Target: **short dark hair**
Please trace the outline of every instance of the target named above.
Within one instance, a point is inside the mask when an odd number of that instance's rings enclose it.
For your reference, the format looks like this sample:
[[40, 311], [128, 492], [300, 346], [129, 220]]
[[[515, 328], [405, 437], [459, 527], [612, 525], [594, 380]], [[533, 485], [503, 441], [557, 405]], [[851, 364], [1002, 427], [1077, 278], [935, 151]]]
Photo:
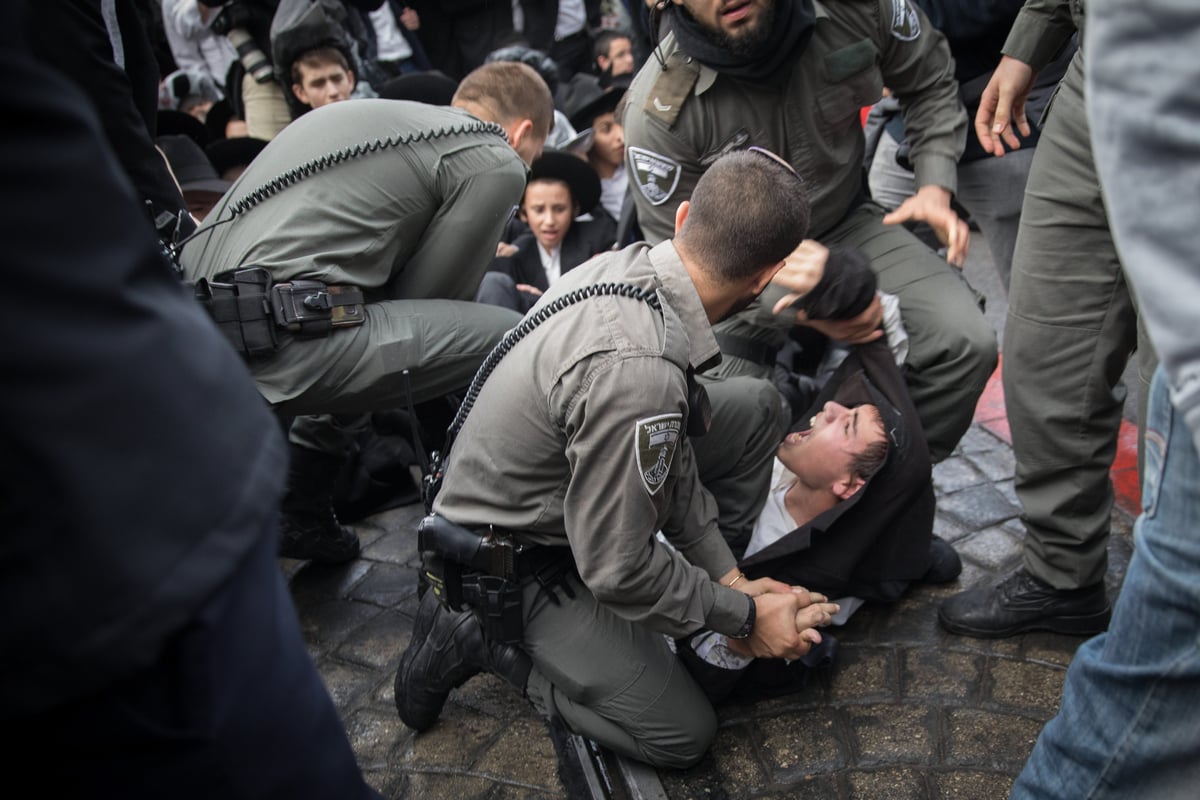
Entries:
[[633, 39], [632, 35], [621, 29], [603, 29], [595, 36], [593, 50], [593, 63], [597, 62], [600, 56], [608, 57], [612, 42], [618, 39], [627, 39], [632, 43]]
[[884, 435], [880, 440], [871, 443], [860, 453], [853, 457], [849, 468], [851, 478], [860, 478], [865, 482], [878, 472], [885, 464], [890, 450], [889, 439], [887, 435], [882, 416], [877, 408], [873, 406], [861, 406], [871, 409], [873, 421], [883, 429]]
[[337, 47], [330, 45], [314, 48], [300, 53], [293, 61], [291, 67], [291, 76], [293, 84], [302, 84], [302, 74], [300, 69], [302, 65], [311, 69], [317, 69], [328, 64], [337, 64], [348, 73], [352, 72], [349, 62], [342, 50]]
[[707, 271], [722, 282], [736, 282], [752, 277], [766, 267], [782, 261], [807, 235], [812, 210], [802, 180], [785, 162], [761, 150], [742, 150], [723, 155], [702, 175], [691, 196], [689, 212], [676, 242]]

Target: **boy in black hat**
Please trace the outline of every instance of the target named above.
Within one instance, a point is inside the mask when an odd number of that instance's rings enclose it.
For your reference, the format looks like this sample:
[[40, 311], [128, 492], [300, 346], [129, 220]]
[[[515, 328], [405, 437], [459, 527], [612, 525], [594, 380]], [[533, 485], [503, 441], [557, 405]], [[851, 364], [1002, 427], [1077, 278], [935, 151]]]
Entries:
[[600, 199], [600, 179], [586, 161], [575, 155], [561, 151], [546, 150], [533, 164], [518, 214], [530, 231], [513, 240], [517, 252], [493, 260], [476, 296], [476, 301], [511, 308], [521, 313], [527, 312], [555, 279], [600, 252], [611, 249], [615, 235], [615, 225], [605, 218], [577, 219], [582, 213], [592, 211]]
[[592, 88], [584, 89], [576, 94], [568, 111], [569, 120], [577, 131], [592, 130], [593, 141], [586, 155], [588, 162], [601, 180], [600, 211], [616, 224], [621, 220], [623, 207], [632, 204], [631, 198], [627, 202], [628, 186], [627, 175], [624, 164], [625, 158], [624, 130], [616, 112], [632, 77], [627, 74], [614, 77], [608, 89]]

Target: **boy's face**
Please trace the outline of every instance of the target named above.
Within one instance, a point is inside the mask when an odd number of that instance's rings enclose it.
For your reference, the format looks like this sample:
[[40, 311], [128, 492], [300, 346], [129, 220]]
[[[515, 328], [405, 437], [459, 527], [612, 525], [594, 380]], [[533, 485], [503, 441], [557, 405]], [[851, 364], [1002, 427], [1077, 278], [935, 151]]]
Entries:
[[336, 63], [328, 63], [316, 68], [300, 64], [301, 82], [293, 84], [292, 89], [298, 99], [315, 109], [331, 103], [349, 99], [355, 87], [354, 74]]
[[609, 166], [619, 168], [623, 167], [625, 155], [625, 145], [623, 135], [623, 126], [616, 121], [614, 113], [610, 112], [596, 117], [593, 122], [594, 141], [590, 154], [593, 159]]
[[624, 74], [632, 74], [634, 70], [634, 58], [631, 39], [621, 37], [613, 40], [609, 45], [608, 55], [597, 56], [597, 64], [603, 72], [611, 69], [611, 75], [615, 77]]
[[534, 180], [526, 188], [520, 216], [528, 225], [542, 247], [548, 251], [560, 245], [568, 232], [575, 214], [575, 204], [565, 181]]

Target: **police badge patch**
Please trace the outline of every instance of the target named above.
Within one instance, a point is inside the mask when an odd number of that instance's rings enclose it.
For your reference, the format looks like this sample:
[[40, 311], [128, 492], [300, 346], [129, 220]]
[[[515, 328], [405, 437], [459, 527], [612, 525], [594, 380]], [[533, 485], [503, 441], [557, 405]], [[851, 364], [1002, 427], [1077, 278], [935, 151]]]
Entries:
[[891, 31], [893, 37], [901, 41], [913, 41], [920, 35], [921, 31], [919, 18], [913, 8], [908, 4], [907, 0], [893, 0], [893, 9]]
[[627, 156], [635, 178], [635, 182], [641, 192], [652, 205], [660, 205], [668, 200], [676, 188], [680, 178], [681, 170], [679, 163], [665, 156], [638, 147], [628, 146]]
[[635, 424], [635, 450], [638, 467], [644, 486], [650, 495], [656, 494], [664, 484], [674, 457], [683, 428], [683, 415], [679, 413], [669, 413], [639, 420]]

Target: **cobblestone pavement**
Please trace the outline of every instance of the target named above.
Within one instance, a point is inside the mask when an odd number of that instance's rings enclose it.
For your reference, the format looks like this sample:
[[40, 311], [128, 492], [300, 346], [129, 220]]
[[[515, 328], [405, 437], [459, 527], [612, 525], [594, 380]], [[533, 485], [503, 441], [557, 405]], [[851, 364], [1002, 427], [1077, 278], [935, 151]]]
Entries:
[[[940, 599], [974, 584], [992, 581], [1017, 564], [1022, 534], [1012, 489], [1013, 459], [1011, 448], [982, 422], [973, 426], [954, 455], [934, 469], [938, 506], [936, 532], [953, 543], [964, 558], [964, 572], [956, 583], [940, 587], [918, 586], [893, 607], [865, 607], [835, 633], [841, 646], [835, 665], [798, 693], [755, 703], [731, 703], [718, 708], [722, 725], [710, 754], [691, 771], [660, 771], [654, 791], [671, 798], [1005, 798], [1044, 722], [1056, 712], [1066, 667], [1081, 638], [1038, 633], [995, 641], [949, 636], [938, 627], [935, 610]], [[475, 678], [453, 693], [438, 725], [419, 737], [399, 722], [392, 702], [393, 671], [409, 638], [416, 601], [415, 525], [421, 508], [410, 505], [375, 516], [356, 526], [365, 546], [362, 559], [333, 570], [282, 560], [312, 655], [342, 715], [359, 762], [370, 783], [388, 798], [568, 798], [547, 726], [511, 688], [489, 675]], [[1109, 588], [1114, 597], [1131, 552], [1129, 515], [1117, 511], [1110, 546]]]

